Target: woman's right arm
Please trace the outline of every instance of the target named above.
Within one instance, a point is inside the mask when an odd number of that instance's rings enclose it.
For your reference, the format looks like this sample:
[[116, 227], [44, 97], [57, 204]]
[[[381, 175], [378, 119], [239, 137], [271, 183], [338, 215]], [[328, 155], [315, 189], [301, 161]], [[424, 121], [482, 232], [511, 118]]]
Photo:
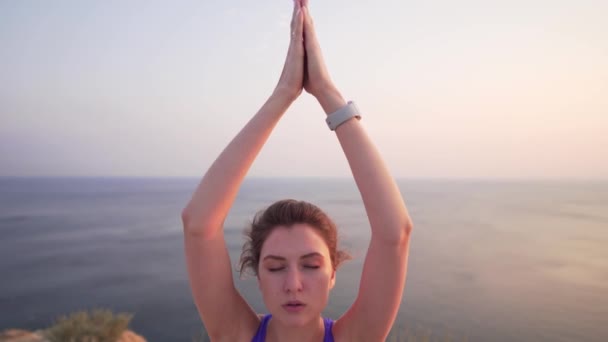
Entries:
[[252, 336], [255, 332], [259, 323], [259, 319], [253, 310], [245, 301], [235, 288], [232, 273], [232, 268], [223, 233], [223, 223], [235, 199], [245, 175], [275, 126], [292, 101], [291, 97], [275, 92], [257, 113], [223, 151], [204, 176], [186, 207], [182, 212], [187, 268], [194, 301], [209, 336], [214, 340], [243, 340]]
[[302, 92], [304, 69], [303, 16], [300, 10], [301, 2], [295, 0], [291, 28], [291, 39], [284, 67], [275, 91], [254, 116], [228, 145], [205, 174], [186, 207], [182, 212], [187, 268], [194, 301], [208, 334], [213, 341], [246, 341], [251, 339], [259, 324], [259, 318], [234, 287], [232, 268], [223, 233], [223, 224], [247, 172], [275, 126], [291, 104]]

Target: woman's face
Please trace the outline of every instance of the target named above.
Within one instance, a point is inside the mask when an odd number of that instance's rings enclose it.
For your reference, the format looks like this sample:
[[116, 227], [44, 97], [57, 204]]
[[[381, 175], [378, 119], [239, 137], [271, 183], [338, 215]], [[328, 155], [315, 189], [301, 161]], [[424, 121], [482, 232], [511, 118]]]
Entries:
[[258, 281], [266, 305], [272, 316], [287, 325], [302, 326], [314, 319], [317, 319], [327, 304], [329, 291], [335, 284], [335, 273], [332, 266], [328, 248], [324, 240], [315, 229], [305, 224], [296, 224], [289, 228], [281, 226], [275, 228], [267, 238], [262, 247], [258, 272]]

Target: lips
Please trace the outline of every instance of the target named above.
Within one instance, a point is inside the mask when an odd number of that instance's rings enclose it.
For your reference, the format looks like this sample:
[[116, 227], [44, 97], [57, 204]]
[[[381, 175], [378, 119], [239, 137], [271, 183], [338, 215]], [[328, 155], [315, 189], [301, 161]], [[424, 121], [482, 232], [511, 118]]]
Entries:
[[290, 301], [286, 303], [283, 306], [293, 307], [304, 306], [305, 304], [299, 301]]
[[300, 312], [307, 305], [299, 301], [290, 301], [286, 303], [282, 305], [283, 307], [287, 312], [294, 313]]

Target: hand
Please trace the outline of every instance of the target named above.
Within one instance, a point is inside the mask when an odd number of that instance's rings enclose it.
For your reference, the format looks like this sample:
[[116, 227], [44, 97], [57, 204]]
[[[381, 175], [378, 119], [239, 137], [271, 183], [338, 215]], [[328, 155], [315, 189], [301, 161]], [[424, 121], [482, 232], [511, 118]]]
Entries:
[[274, 92], [288, 97], [292, 102], [301, 94], [303, 86], [304, 72], [305, 54], [303, 37], [303, 23], [302, 0], [294, 0], [294, 6], [291, 24], [291, 38], [286, 59], [281, 76]]
[[325, 64], [314, 26], [313, 20], [310, 14], [308, 6], [309, 0], [302, 0], [304, 19], [304, 41], [306, 56], [306, 62], [303, 87], [310, 94], [318, 98], [328, 91], [335, 88]]

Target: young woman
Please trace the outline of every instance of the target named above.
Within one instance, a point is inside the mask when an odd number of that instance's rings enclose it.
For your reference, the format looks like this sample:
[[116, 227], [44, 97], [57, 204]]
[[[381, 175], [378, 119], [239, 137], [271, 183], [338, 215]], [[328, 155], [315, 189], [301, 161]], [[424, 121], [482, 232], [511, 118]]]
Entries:
[[[188, 271], [194, 300], [205, 327], [212, 341], [287, 341], [291, 342], [306, 341], [385, 341], [396, 316], [404, 288], [412, 223], [395, 182], [354, 112], [355, 107], [345, 101], [327, 72], [308, 7], [308, 0], [295, 0], [291, 28], [291, 40], [283, 70], [275, 90], [261, 108], [221, 153], [204, 176], [182, 214]], [[280, 118], [301, 93], [303, 89], [314, 96], [328, 116], [330, 128], [334, 128], [362, 197], [372, 232], [357, 296], [352, 306], [335, 322], [320, 316], [334, 283], [336, 270], [345, 255], [337, 250], [336, 227], [322, 210], [310, 203], [292, 200], [280, 200], [255, 216], [241, 260], [241, 270], [250, 267], [256, 275], [269, 315], [258, 316], [237, 291], [233, 282], [232, 269], [223, 234], [223, 224], [248, 170]]]

